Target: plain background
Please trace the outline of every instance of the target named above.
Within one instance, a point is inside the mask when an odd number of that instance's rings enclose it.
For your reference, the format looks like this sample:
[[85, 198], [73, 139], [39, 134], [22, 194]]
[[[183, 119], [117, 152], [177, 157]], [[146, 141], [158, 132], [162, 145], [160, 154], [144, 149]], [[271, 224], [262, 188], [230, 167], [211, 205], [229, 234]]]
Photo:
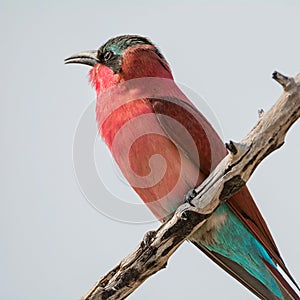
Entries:
[[[158, 45], [170, 63], [177, 81], [193, 89], [207, 101], [220, 122], [225, 140], [242, 138], [256, 122], [258, 108], [268, 109], [282, 93], [281, 87], [270, 78], [274, 69], [291, 76], [300, 72], [300, 60], [299, 19], [300, 5], [298, 1], [207, 1], [148, 1], [68, 1], [51, 2], [33, 1], [10, 1], [0, 0], [1, 45], [0, 49], [1, 105], [0, 131], [1, 135], [0, 270], [0, 299], [44, 299], [71, 300], [80, 298], [98, 278], [114, 266], [135, 247], [146, 231], [158, 227], [159, 223], [130, 224], [110, 219], [101, 214], [88, 203], [79, 188], [73, 168], [72, 153], [74, 132], [84, 110], [95, 97], [87, 79], [88, 68], [81, 66], [63, 66], [63, 59], [81, 50], [97, 48], [109, 38], [120, 34], [133, 33], [148, 36]], [[288, 267], [296, 280], [300, 280], [299, 205], [299, 122], [289, 132], [284, 146], [261, 164], [249, 182], [249, 186], [270, 227]], [[177, 299], [188, 298], [211, 299], [256, 299], [247, 290], [186, 242], [172, 257], [167, 268], [146, 281], [129, 299]], [[133, 192], [127, 192], [123, 198], [135, 198]], [[123, 183], [115, 181], [115, 190]]]

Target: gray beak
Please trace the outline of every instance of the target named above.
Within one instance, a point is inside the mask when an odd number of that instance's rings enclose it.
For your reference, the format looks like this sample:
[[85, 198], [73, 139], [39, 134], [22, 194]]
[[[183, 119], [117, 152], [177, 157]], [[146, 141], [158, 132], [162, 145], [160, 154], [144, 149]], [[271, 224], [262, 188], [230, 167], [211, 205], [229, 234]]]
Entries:
[[65, 61], [64, 59], [65, 64], [75, 63], [79, 64], [83, 64], [88, 65], [93, 67], [97, 64], [101, 62], [99, 60], [97, 57], [97, 50], [87, 50], [89, 51], [82, 52], [65, 59]]

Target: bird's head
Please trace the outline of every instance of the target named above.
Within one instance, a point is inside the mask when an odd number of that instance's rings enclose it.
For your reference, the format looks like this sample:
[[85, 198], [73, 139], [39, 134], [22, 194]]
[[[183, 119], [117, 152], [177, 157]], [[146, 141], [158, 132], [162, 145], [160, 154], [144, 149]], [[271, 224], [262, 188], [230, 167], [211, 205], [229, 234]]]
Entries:
[[65, 59], [65, 64], [74, 63], [83, 64], [91, 66], [92, 70], [90, 72], [90, 81], [95, 87], [97, 92], [100, 92], [121, 82], [135, 78], [152, 77], [158, 77], [172, 79], [171, 71], [164, 57], [155, 45], [148, 39], [144, 37], [136, 35], [122, 35], [109, 40], [97, 50], [91, 50], [82, 52]]

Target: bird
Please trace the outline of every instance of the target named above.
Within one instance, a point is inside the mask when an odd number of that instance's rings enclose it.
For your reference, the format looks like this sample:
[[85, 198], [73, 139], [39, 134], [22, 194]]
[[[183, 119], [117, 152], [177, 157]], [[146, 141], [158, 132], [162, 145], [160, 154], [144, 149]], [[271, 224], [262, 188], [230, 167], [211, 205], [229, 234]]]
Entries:
[[[64, 60], [66, 64], [76, 63], [90, 66], [89, 79], [96, 92], [96, 118], [99, 132], [124, 176], [135, 191], [159, 221], [164, 222], [170, 218], [178, 206], [186, 201], [188, 195], [195, 187], [203, 182], [217, 165], [227, 155], [227, 150], [222, 140], [207, 119], [187, 97], [175, 82], [170, 66], [159, 48], [148, 38], [138, 35], [120, 35], [110, 39], [98, 49], [81, 52]], [[189, 239], [195, 246], [260, 299], [299, 299], [299, 288], [286, 266], [264, 219], [247, 187], [244, 186], [226, 202], [222, 202], [201, 227]], [[284, 278], [279, 269], [280, 267], [295, 287]]]

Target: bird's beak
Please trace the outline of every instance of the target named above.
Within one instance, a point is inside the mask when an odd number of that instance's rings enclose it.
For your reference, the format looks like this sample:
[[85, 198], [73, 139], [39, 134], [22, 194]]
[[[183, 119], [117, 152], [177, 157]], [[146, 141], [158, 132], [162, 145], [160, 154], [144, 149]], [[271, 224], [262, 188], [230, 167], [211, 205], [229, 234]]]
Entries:
[[101, 62], [99, 60], [97, 57], [97, 51], [95, 50], [87, 50], [89, 51], [82, 52], [65, 59], [65, 61], [64, 59], [65, 64], [75, 63], [88, 65], [93, 67], [97, 64]]

